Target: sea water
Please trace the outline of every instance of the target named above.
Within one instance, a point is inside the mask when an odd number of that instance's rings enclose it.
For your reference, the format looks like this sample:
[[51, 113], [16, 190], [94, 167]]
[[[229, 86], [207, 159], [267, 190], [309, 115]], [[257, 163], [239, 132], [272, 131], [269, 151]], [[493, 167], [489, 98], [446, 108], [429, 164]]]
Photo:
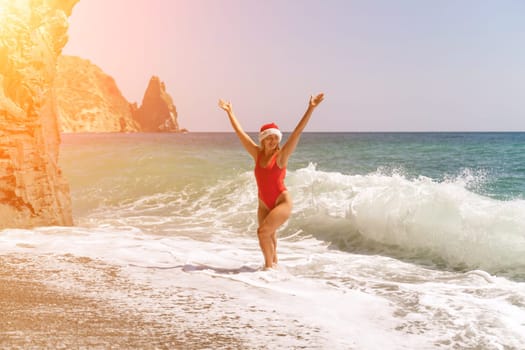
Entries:
[[[95, 293], [64, 277], [56, 277], [54, 285], [110, 300], [120, 300], [130, 308], [154, 315], [179, 315], [185, 311], [168, 306], [180, 295], [165, 293], [179, 287], [197, 299], [214, 301], [206, 314], [186, 312], [185, 327], [204, 327], [217, 334], [233, 334], [250, 348], [375, 349], [520, 349], [525, 348], [525, 133], [305, 133], [289, 162], [286, 183], [294, 203], [293, 216], [278, 232], [279, 269], [261, 272], [263, 260], [256, 237], [257, 190], [253, 174], [253, 162], [233, 133], [192, 133], [186, 134], [63, 134], [60, 163], [71, 189], [75, 227], [50, 227], [27, 230], [6, 229], [0, 233], [0, 248], [3, 254], [87, 257], [119, 268], [129, 281], [128, 290], [141, 285], [142, 294], [128, 299], [122, 291], [106, 291], [102, 282]], [[58, 264], [57, 260], [35, 259], [36, 264]], [[67, 265], [63, 269], [81, 269]]]

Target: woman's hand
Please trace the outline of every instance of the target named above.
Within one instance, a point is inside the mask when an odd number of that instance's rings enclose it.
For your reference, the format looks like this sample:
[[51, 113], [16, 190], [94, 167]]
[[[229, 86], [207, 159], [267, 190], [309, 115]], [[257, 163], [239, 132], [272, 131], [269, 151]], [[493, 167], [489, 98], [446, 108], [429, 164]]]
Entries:
[[226, 102], [220, 98], [217, 105], [225, 111], [226, 111], [230, 122], [236, 134], [240, 140], [243, 146], [252, 157], [255, 161], [256, 160], [259, 149], [257, 145], [250, 137], [248, 134], [246, 134], [235, 116], [233, 110], [231, 102]]
[[325, 94], [321, 93], [314, 97], [312, 96], [310, 97], [309, 106], [313, 108], [318, 106], [323, 100], [324, 99], [324, 95]]
[[232, 111], [232, 106], [231, 102], [225, 102], [224, 100], [220, 99], [219, 100], [218, 104], [219, 106], [219, 107], [229, 113], [233, 112]]

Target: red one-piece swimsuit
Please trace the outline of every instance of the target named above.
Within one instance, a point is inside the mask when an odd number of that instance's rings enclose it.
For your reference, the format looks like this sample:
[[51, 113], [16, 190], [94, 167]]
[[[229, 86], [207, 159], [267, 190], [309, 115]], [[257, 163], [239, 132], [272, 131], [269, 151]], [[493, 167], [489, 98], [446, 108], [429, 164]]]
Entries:
[[286, 167], [281, 169], [277, 164], [276, 160], [278, 152], [276, 152], [272, 157], [266, 167], [262, 167], [260, 164], [260, 152], [257, 156], [254, 172], [258, 188], [258, 197], [264, 202], [268, 209], [272, 210], [275, 206], [276, 201], [281, 193], [287, 190], [284, 184], [284, 179], [286, 175]]

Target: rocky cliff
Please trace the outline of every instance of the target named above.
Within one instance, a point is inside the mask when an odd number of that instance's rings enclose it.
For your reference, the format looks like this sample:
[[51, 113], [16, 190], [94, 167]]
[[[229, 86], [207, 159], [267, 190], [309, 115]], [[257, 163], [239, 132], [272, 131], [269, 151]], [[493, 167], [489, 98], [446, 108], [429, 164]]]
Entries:
[[58, 163], [60, 137], [54, 92], [52, 87], [56, 72], [56, 61], [67, 41], [68, 17], [78, 0], [18, 0], [2, 3], [0, 14], [0, 228], [11, 227], [27, 227], [45, 225], [72, 225], [72, 218], [69, 188], [61, 173]]
[[150, 81], [144, 95], [142, 105], [134, 113], [134, 118], [140, 126], [141, 131], [150, 132], [176, 132], [180, 131], [177, 118], [177, 113], [176, 108], [171, 97], [166, 91], [165, 84], [158, 77], [153, 76]]
[[57, 106], [61, 132], [179, 132], [176, 108], [171, 97], [166, 90], [165, 84], [156, 76], [152, 77], [145, 92], [142, 103], [139, 108], [136, 103], [130, 104], [123, 96], [113, 78], [105, 73], [96, 65], [85, 59], [72, 56], [62, 56], [58, 59], [57, 74], [54, 84], [57, 97]]
[[57, 74], [54, 84], [57, 97], [57, 106], [61, 131], [66, 132], [127, 132], [140, 131], [138, 123], [132, 118], [132, 107], [123, 96], [112, 77], [106, 74], [97, 66], [88, 60], [73, 56], [62, 56], [58, 59]]

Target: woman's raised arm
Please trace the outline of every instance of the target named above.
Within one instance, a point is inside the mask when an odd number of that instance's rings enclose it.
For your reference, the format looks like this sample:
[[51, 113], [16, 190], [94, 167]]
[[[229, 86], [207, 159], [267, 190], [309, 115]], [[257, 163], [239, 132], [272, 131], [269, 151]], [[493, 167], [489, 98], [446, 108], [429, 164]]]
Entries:
[[226, 102], [220, 99], [218, 104], [220, 108], [227, 112], [230, 122], [232, 126], [243, 146], [252, 157], [254, 160], [257, 158], [258, 148], [257, 144], [245, 133], [233, 112], [233, 111], [231, 102]]
[[279, 166], [282, 168], [287, 166], [289, 156], [294, 152], [299, 141], [300, 137], [310, 118], [315, 108], [322, 102], [325, 94], [321, 93], [314, 97], [311, 95], [308, 107], [305, 113], [289, 137], [287, 141], [283, 147], [281, 151], [279, 162]]

